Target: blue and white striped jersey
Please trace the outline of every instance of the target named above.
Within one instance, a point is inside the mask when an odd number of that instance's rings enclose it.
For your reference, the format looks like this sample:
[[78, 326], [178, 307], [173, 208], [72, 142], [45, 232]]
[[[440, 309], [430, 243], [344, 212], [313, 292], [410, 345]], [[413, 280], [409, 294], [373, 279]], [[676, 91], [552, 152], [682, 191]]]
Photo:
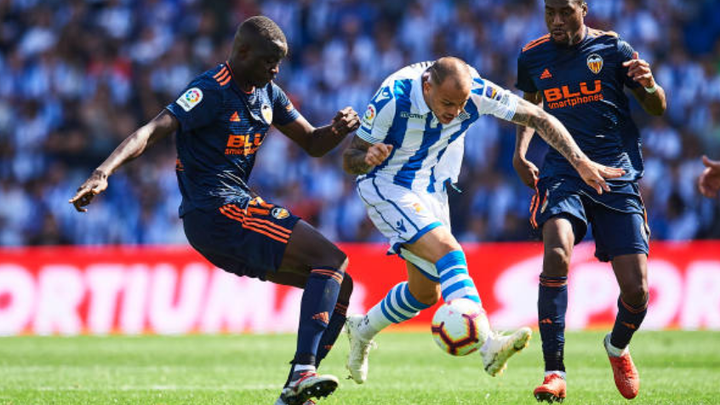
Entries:
[[464, 152], [464, 137], [468, 127], [484, 114], [491, 114], [506, 121], [514, 117], [519, 97], [480, 77], [475, 69], [470, 68], [474, 82], [470, 97], [463, 112], [448, 125], [441, 124], [425, 102], [422, 92], [422, 75], [433, 62], [423, 62], [408, 66], [394, 73], [387, 78], [373, 97], [363, 117], [357, 136], [371, 144], [382, 143], [393, 145], [393, 150], [387, 159], [367, 174], [359, 177], [377, 177], [412, 190], [432, 192], [442, 189], [446, 180], [457, 181]]

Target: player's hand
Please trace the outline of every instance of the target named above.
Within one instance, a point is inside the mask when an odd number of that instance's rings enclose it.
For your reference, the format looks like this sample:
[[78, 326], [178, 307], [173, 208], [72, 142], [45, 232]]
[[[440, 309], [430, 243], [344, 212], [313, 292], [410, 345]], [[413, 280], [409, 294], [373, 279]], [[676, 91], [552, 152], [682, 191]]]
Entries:
[[516, 154], [513, 159], [513, 165], [515, 170], [523, 183], [529, 187], [534, 189], [537, 181], [539, 177], [539, 170], [534, 163]]
[[655, 81], [648, 62], [639, 58], [638, 52], [634, 52], [631, 60], [623, 62], [623, 66], [628, 68], [628, 72], [627, 75], [644, 87], [649, 88], [655, 86]]
[[625, 173], [624, 169], [608, 167], [597, 163], [585, 158], [577, 165], [576, 169], [586, 184], [595, 189], [598, 194], [602, 194], [605, 191], [611, 191], [609, 185], [604, 180], [618, 178], [624, 175]]
[[379, 165], [384, 162], [393, 150], [393, 146], [388, 144], [378, 143], [379, 144], [374, 144], [367, 150], [364, 161], [367, 165], [374, 166]]
[[91, 176], [79, 187], [74, 197], [69, 200], [69, 203], [73, 204], [75, 208], [78, 212], [87, 212], [87, 208], [83, 208], [91, 203], [94, 197], [104, 191], [108, 187], [107, 174], [99, 170], [95, 170]]
[[720, 161], [716, 161], [710, 160], [707, 156], [703, 156], [702, 160], [706, 168], [698, 179], [698, 186], [701, 193], [708, 198], [713, 198], [717, 196], [720, 191]]
[[338, 112], [332, 121], [331, 125], [331, 129], [333, 133], [339, 135], [344, 136], [351, 132], [355, 131], [359, 127], [360, 123], [359, 117], [356, 111], [351, 107], [346, 107]]

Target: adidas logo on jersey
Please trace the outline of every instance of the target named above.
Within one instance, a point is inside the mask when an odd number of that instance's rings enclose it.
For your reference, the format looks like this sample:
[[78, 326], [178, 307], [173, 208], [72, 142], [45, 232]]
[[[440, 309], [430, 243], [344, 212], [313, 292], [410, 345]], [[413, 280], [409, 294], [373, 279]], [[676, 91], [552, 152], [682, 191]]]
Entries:
[[553, 77], [552, 75], [547, 68], [543, 71], [543, 72], [540, 77], [540, 79], [545, 80], [543, 79], [548, 79]]
[[240, 122], [241, 120], [237, 111], [235, 111], [231, 116], [229, 120], [231, 122]]

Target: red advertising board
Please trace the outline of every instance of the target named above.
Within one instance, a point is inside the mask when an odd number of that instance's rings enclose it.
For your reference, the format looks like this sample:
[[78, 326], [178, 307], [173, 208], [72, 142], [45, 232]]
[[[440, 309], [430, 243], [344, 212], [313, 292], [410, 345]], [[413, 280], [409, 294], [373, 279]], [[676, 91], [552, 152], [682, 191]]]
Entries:
[[[189, 247], [56, 247], [0, 249], [0, 335], [37, 334], [131, 334], [148, 333], [169, 334], [192, 333], [293, 332], [296, 328], [302, 291], [234, 276], [214, 268]], [[680, 243], [653, 243], [649, 261], [650, 309], [643, 328], [720, 329], [720, 241]], [[537, 278], [542, 264], [542, 245], [533, 243], [465, 245], [470, 271], [494, 327], [505, 328], [536, 324]], [[568, 329], [579, 329], [605, 326], [613, 321], [618, 291], [611, 267], [595, 260], [593, 244], [580, 244], [574, 252], [569, 280]], [[390, 288], [405, 278], [404, 262], [396, 257], [385, 255], [385, 245], [348, 244], [341, 246], [350, 258], [349, 272], [356, 282], [350, 312], [364, 312], [384, 297]], [[402, 325], [426, 328], [433, 313], [432, 308]]]

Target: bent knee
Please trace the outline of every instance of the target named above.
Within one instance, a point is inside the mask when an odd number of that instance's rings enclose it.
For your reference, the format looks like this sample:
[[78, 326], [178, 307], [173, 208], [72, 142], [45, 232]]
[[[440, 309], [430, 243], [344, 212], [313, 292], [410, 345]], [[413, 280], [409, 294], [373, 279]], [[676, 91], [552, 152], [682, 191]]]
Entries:
[[624, 302], [629, 305], [635, 308], [641, 307], [645, 305], [648, 299], [649, 291], [646, 285], [637, 285], [632, 287], [623, 288], [621, 295]]

